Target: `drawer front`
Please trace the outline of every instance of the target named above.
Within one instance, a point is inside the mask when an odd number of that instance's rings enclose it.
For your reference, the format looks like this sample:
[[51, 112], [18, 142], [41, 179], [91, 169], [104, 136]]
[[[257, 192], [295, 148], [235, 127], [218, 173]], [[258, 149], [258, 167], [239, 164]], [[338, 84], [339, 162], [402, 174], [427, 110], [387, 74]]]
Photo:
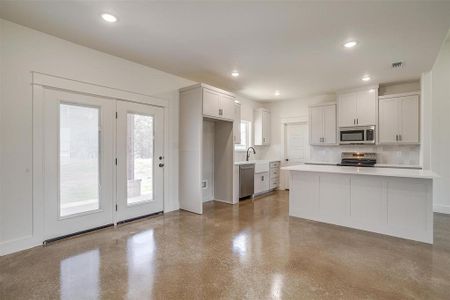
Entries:
[[278, 161], [274, 161], [276, 162], [270, 162], [270, 168], [279, 168], [280, 166], [280, 162]]
[[278, 176], [280, 175], [280, 170], [278, 169], [271, 169], [270, 172], [271, 177]]
[[273, 181], [271, 179], [270, 185], [270, 189], [278, 188], [279, 186], [279, 180]]

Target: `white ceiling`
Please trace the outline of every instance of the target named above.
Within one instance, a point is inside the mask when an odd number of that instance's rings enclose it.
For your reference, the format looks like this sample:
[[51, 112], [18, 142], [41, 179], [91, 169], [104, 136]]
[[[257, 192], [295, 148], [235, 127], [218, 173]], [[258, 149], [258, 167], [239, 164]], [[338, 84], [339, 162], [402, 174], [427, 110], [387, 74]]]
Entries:
[[[208, 83], [234, 92], [248, 98], [258, 100], [291, 99], [363, 85], [361, 78], [364, 74], [370, 74], [373, 79], [369, 84], [418, 79], [421, 73], [430, 70], [450, 26], [450, 2], [375, 1], [281, 2], [185, 2], [105, 1], [0, 1], [0, 17], [71, 41], [196, 81]], [[116, 24], [107, 24], [99, 18], [102, 12], [111, 12], [120, 19]], [[345, 49], [342, 44], [349, 39], [359, 40], [359, 45], [353, 49]], [[402, 70], [392, 70], [389, 64], [399, 60], [406, 62]], [[235, 80], [230, 74], [233, 69], [239, 70], [241, 76]], [[280, 90], [281, 96], [274, 97], [274, 90]]]

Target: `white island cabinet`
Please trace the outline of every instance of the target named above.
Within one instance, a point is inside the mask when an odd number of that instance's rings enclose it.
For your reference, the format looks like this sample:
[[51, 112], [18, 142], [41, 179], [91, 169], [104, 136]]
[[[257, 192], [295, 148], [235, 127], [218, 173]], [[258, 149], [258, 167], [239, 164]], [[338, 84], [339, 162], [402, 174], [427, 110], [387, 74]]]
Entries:
[[319, 165], [301, 165], [282, 168], [290, 172], [289, 215], [302, 218], [349, 227], [433, 244], [432, 180], [434, 176], [432, 172], [412, 169], [370, 168], [346, 167]]

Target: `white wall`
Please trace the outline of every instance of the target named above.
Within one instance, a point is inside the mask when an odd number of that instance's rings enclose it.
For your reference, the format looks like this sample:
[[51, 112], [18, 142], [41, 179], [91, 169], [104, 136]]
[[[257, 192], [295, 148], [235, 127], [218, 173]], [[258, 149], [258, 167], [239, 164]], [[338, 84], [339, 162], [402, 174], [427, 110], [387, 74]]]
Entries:
[[207, 120], [203, 119], [203, 132], [202, 155], [202, 180], [207, 180], [207, 188], [202, 190], [203, 202], [209, 201], [214, 199], [214, 169], [215, 135], [215, 122], [211, 120]]
[[[273, 102], [266, 104], [271, 112], [271, 126], [272, 142], [269, 148], [264, 152], [264, 159], [283, 159], [283, 144], [282, 136], [284, 132], [281, 123], [291, 120], [303, 120], [308, 121], [308, 107], [315, 104], [327, 102], [336, 102], [336, 94], [325, 94], [303, 99]], [[340, 161], [341, 152], [348, 151], [357, 151], [376, 152], [378, 155], [378, 162], [384, 164], [395, 164], [420, 165], [420, 146], [362, 146], [347, 145], [345, 146], [309, 146], [306, 152], [307, 156], [306, 160], [335, 163]], [[379, 89], [383, 91], [383, 94], [387, 94], [416, 91], [420, 90], [420, 81], [412, 81], [412, 82], [381, 85]]]
[[193, 84], [191, 81], [81, 46], [0, 19], [0, 76], [1, 80], [0, 109], [0, 196], [0, 254], [4, 246], [20, 242], [33, 237], [32, 216], [32, 101], [31, 72], [36, 71], [48, 74], [166, 99], [169, 101], [169, 148], [166, 154], [171, 189], [166, 197], [165, 206], [166, 211], [178, 209], [178, 109], [179, 103], [178, 88]]
[[284, 133], [282, 127], [282, 120], [298, 120], [296, 119], [308, 120], [308, 106], [310, 105], [327, 102], [331, 102], [336, 100], [336, 96], [333, 94], [327, 94], [295, 100], [291, 100], [272, 102], [265, 105], [271, 111], [271, 144], [265, 153], [265, 159], [282, 159], [283, 154], [282, 151], [282, 136]]
[[441, 177], [435, 179], [433, 191], [434, 195], [434, 210], [445, 213], [450, 213], [450, 134], [449, 132], [450, 126], [450, 38], [449, 37], [443, 45], [431, 71], [431, 87], [432, 107], [431, 120], [432, 124], [431, 151], [431, 169]]

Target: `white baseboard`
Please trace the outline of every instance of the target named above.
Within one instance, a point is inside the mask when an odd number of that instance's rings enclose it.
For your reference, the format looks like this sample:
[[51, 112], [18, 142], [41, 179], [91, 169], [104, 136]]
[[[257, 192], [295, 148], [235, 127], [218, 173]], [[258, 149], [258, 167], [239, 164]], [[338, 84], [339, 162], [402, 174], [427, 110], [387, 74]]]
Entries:
[[433, 207], [433, 211], [438, 213], [449, 214], [450, 214], [450, 205], [446, 205], [434, 204]]
[[224, 203], [233, 205], [234, 203], [227, 201], [219, 199], [213, 199], [213, 201], [216, 201]]
[[37, 246], [42, 245], [42, 241], [38, 241], [37, 239], [31, 236], [27, 236], [25, 237], [0, 243], [0, 256], [8, 255], [9, 254], [20, 251], [32, 248]]

